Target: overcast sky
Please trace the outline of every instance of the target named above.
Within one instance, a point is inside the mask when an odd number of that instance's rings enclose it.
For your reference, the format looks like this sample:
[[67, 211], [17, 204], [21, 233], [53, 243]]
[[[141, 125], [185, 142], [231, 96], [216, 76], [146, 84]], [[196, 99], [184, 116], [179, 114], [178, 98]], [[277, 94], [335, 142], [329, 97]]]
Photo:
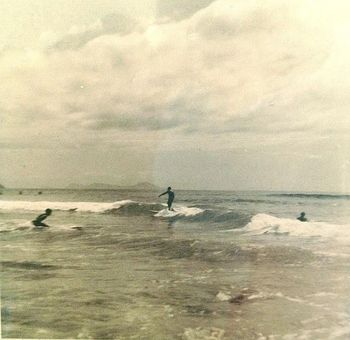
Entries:
[[131, 184], [141, 181], [149, 181], [161, 186], [171, 185], [175, 188], [243, 190], [247, 189], [350, 192], [350, 2], [346, 0], [152, 0], [147, 1], [129, 0], [0, 0], [0, 183], [8, 187], [64, 187], [70, 183], [94, 183]]

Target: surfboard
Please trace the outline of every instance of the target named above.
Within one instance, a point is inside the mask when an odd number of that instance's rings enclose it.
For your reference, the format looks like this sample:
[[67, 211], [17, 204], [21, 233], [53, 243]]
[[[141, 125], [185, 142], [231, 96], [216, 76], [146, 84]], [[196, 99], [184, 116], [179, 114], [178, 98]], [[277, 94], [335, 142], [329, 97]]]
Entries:
[[174, 209], [169, 211], [167, 208], [157, 212], [154, 216], [159, 217], [172, 217], [176, 216], [180, 214], [180, 212]]
[[173, 217], [178, 216], [189, 217], [197, 215], [203, 213], [203, 210], [199, 208], [193, 207], [185, 207], [179, 206], [174, 209], [169, 211], [167, 208], [156, 212], [155, 217]]
[[158, 213], [162, 211], [177, 212], [175, 211], [177, 210], [173, 209], [169, 211], [166, 207], [166, 209], [158, 210], [150, 210], [151, 212]]

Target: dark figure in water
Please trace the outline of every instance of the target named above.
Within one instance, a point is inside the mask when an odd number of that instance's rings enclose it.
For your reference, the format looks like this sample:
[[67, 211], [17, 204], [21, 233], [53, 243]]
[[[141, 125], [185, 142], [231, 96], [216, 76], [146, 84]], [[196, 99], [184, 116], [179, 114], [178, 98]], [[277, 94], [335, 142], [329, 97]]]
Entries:
[[52, 212], [52, 210], [51, 209], [46, 209], [44, 213], [40, 215], [34, 220], [32, 222], [33, 225], [37, 227], [50, 227], [41, 221], [45, 220], [48, 216], [50, 216]]
[[171, 207], [175, 197], [175, 195], [173, 191], [171, 191], [171, 187], [168, 187], [167, 191], [159, 195], [158, 197], [161, 197], [163, 195], [168, 194], [168, 202], [167, 200], [168, 210], [174, 211], [173, 210], [172, 208], [171, 210]]
[[302, 222], [306, 222], [307, 220], [307, 218], [305, 216], [305, 212], [301, 212], [300, 216], [297, 218], [298, 220]]

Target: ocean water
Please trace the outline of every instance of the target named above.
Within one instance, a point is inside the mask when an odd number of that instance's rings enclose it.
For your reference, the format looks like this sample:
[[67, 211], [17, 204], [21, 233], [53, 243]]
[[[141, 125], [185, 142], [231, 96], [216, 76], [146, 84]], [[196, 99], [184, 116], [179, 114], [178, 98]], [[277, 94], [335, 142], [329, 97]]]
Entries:
[[[47, 190], [38, 195], [38, 190], [24, 190], [21, 196], [17, 190], [5, 190], [0, 198], [1, 272], [1, 338], [64, 339], [210, 339], [350, 339], [350, 195], [260, 192], [176, 191], [175, 212], [167, 212], [165, 204], [167, 198], [158, 198], [155, 192], [99, 190]], [[53, 209], [53, 214], [45, 221], [51, 228], [35, 229], [30, 222], [47, 208]], [[303, 223], [295, 219], [304, 210], [309, 221]]]

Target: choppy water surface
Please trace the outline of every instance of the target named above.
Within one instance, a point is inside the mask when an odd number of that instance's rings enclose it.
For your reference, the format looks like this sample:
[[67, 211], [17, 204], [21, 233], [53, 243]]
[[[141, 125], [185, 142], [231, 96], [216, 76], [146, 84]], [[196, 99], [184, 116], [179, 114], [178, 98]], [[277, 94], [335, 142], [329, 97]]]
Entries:
[[[168, 213], [155, 192], [43, 190], [43, 195], [37, 195], [37, 190], [25, 190], [21, 196], [14, 189], [3, 192], [0, 202], [2, 334], [2, 338], [145, 339], [348, 339], [350, 335], [350, 264], [350, 196], [279, 193], [196, 192], [176, 191], [175, 213]], [[53, 208], [53, 215], [48, 218], [49, 229], [35, 231], [29, 222], [46, 208]], [[294, 218], [303, 210], [311, 222], [301, 223]]]

